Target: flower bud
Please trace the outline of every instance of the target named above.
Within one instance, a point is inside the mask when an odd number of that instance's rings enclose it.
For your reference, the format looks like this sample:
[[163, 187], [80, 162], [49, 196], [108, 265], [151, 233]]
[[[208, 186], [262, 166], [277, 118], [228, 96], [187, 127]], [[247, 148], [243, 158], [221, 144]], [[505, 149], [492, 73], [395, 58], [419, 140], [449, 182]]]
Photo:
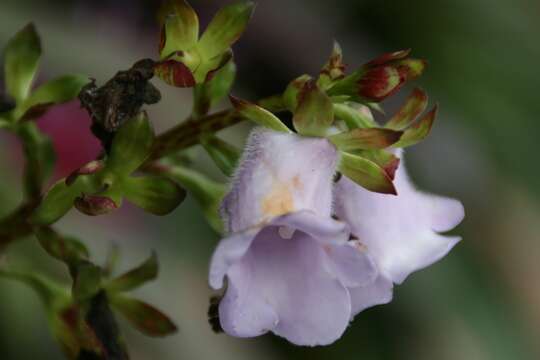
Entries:
[[337, 82], [329, 91], [329, 95], [346, 95], [372, 102], [380, 102], [398, 91], [406, 81], [412, 80], [421, 75], [426, 65], [424, 60], [409, 58], [410, 49], [391, 53], [385, 54], [367, 63], [354, 73]]
[[104, 215], [109, 213], [117, 209], [118, 205], [110, 198], [105, 196], [91, 195], [83, 195], [76, 198], [74, 204], [77, 209], [81, 212], [87, 215], [91, 216], [95, 216]]

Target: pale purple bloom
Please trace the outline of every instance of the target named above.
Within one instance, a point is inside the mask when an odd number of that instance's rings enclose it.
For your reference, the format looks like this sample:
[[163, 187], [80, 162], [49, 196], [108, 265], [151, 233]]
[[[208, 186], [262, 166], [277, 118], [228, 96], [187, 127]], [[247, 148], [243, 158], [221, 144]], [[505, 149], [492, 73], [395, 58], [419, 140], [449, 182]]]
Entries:
[[210, 271], [210, 284], [215, 290], [224, 286], [224, 277], [228, 279], [226, 293], [220, 304], [219, 313], [222, 327], [230, 335], [241, 337], [252, 337], [271, 331], [298, 345], [322, 345], [332, 343], [343, 334], [351, 318], [352, 305], [349, 288], [365, 286], [373, 281], [377, 275], [373, 263], [360, 246], [350, 241], [347, 224], [331, 219], [333, 178], [339, 153], [326, 139], [301, 137], [296, 135], [261, 129], [257, 129], [251, 135], [241, 164], [232, 184], [232, 189], [223, 201], [223, 212], [229, 236], [221, 241], [213, 256]]
[[344, 176], [336, 185], [335, 194], [336, 214], [338, 218], [348, 223], [352, 233], [366, 248], [369, 255], [377, 265], [379, 276], [375, 282], [365, 287], [352, 289], [353, 316], [368, 307], [389, 302], [392, 298], [392, 286], [403, 282], [409, 274], [432, 264], [445, 256], [461, 238], [456, 236], [444, 236], [438, 233], [449, 231], [460, 223], [464, 216], [464, 208], [458, 200], [424, 193], [415, 189], [410, 181], [402, 162], [396, 174], [395, 185], [399, 196], [379, 194], [364, 189]]

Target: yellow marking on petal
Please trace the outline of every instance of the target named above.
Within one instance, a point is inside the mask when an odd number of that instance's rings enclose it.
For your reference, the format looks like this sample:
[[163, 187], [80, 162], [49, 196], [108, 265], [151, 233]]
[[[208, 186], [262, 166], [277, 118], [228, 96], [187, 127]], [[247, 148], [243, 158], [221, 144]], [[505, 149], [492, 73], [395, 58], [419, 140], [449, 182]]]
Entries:
[[290, 189], [286, 184], [282, 183], [275, 183], [273, 187], [271, 192], [263, 199], [261, 204], [261, 208], [263, 215], [271, 217], [282, 215], [294, 211], [294, 203], [293, 196]]

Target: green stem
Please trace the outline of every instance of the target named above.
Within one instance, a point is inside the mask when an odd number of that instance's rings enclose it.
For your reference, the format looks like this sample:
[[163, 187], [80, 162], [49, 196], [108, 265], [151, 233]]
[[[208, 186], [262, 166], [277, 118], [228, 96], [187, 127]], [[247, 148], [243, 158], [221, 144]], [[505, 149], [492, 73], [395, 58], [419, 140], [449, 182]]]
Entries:
[[150, 155], [143, 166], [143, 167], [158, 159], [192, 146], [198, 144], [202, 136], [206, 133], [215, 133], [223, 129], [241, 122], [244, 118], [233, 110], [226, 110], [214, 114], [203, 116], [197, 119], [190, 118], [188, 121], [184, 122], [160, 135], [156, 139]]

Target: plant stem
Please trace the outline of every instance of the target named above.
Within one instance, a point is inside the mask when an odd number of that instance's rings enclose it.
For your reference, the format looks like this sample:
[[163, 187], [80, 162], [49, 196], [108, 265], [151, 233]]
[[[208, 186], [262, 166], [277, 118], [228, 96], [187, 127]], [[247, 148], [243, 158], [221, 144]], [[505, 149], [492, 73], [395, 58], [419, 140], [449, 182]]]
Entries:
[[199, 117], [198, 119], [191, 118], [160, 135], [156, 139], [150, 155], [143, 166], [144, 167], [153, 161], [197, 144], [202, 136], [206, 133], [215, 133], [223, 129], [241, 122], [244, 118], [233, 110], [226, 110], [213, 114]]

